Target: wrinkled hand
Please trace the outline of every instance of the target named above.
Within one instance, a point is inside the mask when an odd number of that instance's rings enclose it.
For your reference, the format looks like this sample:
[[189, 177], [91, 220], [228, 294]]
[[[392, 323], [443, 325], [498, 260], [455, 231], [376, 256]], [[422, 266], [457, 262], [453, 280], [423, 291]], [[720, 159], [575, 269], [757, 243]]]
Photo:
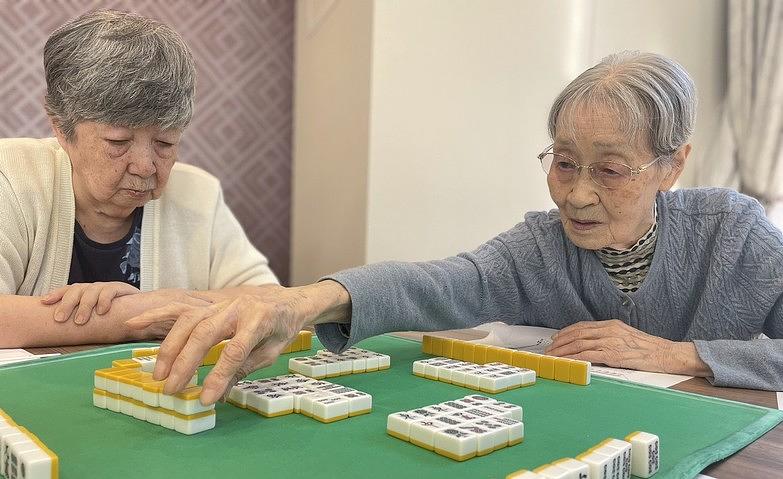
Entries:
[[198, 307], [177, 303], [147, 312], [125, 323], [130, 327], [136, 329], [148, 328], [157, 324], [176, 321], [161, 345], [154, 373], [156, 379], [166, 379], [164, 393], [171, 394], [182, 389], [201, 363], [210, 348], [222, 340], [230, 338], [218, 361], [204, 381], [201, 397], [202, 404], [211, 404], [223, 397], [233, 384], [253, 371], [271, 365], [281, 352], [296, 336], [303, 327], [309, 312], [299, 288], [264, 287], [262, 294], [248, 294], [207, 306]]
[[138, 289], [128, 284], [121, 282], [97, 282], [95, 283], [78, 283], [65, 286], [56, 290], [41, 298], [42, 304], [51, 305], [61, 303], [55, 308], [54, 317], [55, 322], [65, 322], [72, 318], [74, 323], [78, 325], [86, 324], [94, 315], [104, 315], [110, 310], [112, 301], [118, 297], [140, 293]]
[[694, 361], [701, 362], [692, 343], [679, 343], [645, 333], [618, 320], [580, 322], [564, 328], [553, 336], [553, 343], [546, 349], [545, 354], [599, 363], [612, 367], [667, 373], [687, 374], [686, 370], [694, 366]]

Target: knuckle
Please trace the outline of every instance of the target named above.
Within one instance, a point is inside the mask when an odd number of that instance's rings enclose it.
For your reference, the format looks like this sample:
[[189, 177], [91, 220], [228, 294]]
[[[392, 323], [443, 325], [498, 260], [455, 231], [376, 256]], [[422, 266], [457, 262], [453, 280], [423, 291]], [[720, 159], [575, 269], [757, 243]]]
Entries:
[[243, 362], [247, 357], [249, 353], [249, 348], [245, 345], [236, 341], [232, 341], [227, 343], [223, 350], [221, 354], [227, 360], [232, 363], [239, 363]]
[[210, 342], [216, 335], [217, 329], [213, 323], [208, 321], [205, 321], [200, 323], [196, 326], [191, 334], [191, 338], [195, 341], [203, 343]]

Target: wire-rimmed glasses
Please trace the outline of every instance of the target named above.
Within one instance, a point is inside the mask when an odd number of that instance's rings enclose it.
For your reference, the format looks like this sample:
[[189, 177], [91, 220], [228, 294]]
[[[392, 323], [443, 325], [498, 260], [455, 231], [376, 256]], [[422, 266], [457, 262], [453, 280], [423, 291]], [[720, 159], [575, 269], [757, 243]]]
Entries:
[[583, 168], [588, 170], [591, 181], [604, 188], [613, 189], [623, 188], [635, 176], [640, 174], [665, 156], [660, 156], [637, 168], [621, 163], [606, 161], [601, 161], [586, 165], [581, 165], [568, 156], [552, 151], [554, 145], [549, 145], [538, 157], [545, 173], [560, 182], [567, 183], [574, 181], [578, 176]]

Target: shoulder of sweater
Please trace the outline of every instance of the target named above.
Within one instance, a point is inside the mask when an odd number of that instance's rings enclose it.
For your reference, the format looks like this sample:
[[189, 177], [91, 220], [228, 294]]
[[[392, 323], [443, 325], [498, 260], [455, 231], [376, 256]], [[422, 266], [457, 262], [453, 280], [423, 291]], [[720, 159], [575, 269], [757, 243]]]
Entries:
[[764, 217], [764, 209], [756, 199], [728, 188], [708, 187], [688, 188], [662, 193], [662, 204], [669, 211], [694, 216], [717, 215], [755, 214]]
[[204, 170], [196, 166], [177, 162], [173, 167], [166, 187], [166, 191], [172, 193], [185, 193], [192, 194], [196, 191], [199, 196], [215, 197], [220, 193], [220, 182], [218, 178]]
[[30, 170], [41, 171], [54, 171], [58, 165], [56, 159], [64, 152], [55, 138], [34, 139], [30, 138], [5, 138], [0, 140], [0, 169], [5, 172], [11, 172], [15, 170], [22, 170], [28, 174]]

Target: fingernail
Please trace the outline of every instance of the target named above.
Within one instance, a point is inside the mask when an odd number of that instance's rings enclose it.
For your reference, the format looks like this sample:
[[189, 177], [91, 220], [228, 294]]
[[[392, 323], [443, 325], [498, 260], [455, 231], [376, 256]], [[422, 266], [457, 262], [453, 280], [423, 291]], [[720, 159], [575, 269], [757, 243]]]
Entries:
[[174, 377], [175, 376], [170, 376], [164, 383], [163, 393], [169, 395], [170, 395], [176, 392], [178, 388], [174, 387], [178, 384], [178, 378]]
[[57, 322], [63, 322], [64, 320], [64, 313], [60, 312], [57, 312], [54, 317], [54, 320]]
[[219, 396], [221, 396], [223, 392], [218, 390], [213, 386], [204, 386], [201, 393], [200, 398], [201, 404], [206, 406], [215, 403]]
[[75, 324], [83, 324], [84, 322], [84, 317], [81, 315], [77, 315], [74, 320]]

